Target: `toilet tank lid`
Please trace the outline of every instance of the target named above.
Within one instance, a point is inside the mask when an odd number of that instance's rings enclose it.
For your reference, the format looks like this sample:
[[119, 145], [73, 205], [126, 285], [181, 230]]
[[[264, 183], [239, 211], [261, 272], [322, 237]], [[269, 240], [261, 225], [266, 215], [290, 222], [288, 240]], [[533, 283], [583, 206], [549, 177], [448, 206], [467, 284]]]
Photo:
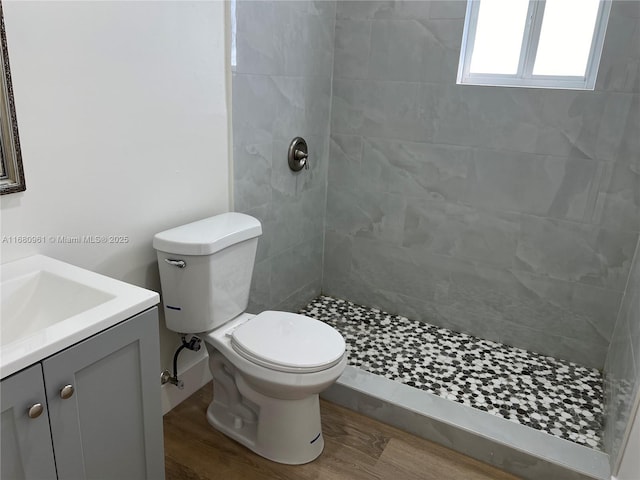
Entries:
[[237, 243], [260, 236], [262, 232], [261, 223], [255, 218], [245, 214], [234, 212], [217, 215], [161, 232], [155, 235], [153, 241], [153, 246], [156, 250], [172, 254], [193, 255], [210, 255]]

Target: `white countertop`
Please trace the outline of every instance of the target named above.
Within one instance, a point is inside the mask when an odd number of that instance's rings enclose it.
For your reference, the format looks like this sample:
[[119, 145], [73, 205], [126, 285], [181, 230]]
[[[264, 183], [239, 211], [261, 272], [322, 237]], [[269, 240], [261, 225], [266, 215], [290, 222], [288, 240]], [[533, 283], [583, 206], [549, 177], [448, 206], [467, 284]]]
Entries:
[[0, 265], [0, 292], [2, 299], [0, 306], [0, 378], [4, 378], [18, 371], [158, 304], [160, 299], [158, 293], [92, 272], [42, 255], [36, 255]]

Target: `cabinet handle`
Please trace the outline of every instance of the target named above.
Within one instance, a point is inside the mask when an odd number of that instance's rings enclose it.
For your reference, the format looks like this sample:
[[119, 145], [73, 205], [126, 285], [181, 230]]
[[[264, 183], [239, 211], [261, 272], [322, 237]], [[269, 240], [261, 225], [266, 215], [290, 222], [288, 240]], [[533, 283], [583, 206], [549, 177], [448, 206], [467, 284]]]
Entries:
[[42, 404], [38, 403], [37, 403], [33, 405], [28, 409], [28, 416], [33, 419], [37, 418], [43, 413], [44, 409]]
[[68, 384], [63, 387], [60, 391], [60, 397], [63, 399], [68, 399], [73, 396], [74, 392], [74, 388], [72, 385]]

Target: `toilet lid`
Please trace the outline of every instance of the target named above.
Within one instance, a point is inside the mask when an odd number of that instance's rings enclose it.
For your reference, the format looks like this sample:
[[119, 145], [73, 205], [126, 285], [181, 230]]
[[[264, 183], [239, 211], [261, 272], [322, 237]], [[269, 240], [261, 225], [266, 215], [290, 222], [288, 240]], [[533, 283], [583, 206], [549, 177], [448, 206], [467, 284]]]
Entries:
[[330, 326], [317, 320], [301, 315], [277, 311], [266, 311], [249, 320], [234, 330], [232, 334], [232, 345], [235, 351], [252, 362], [276, 370], [286, 372], [309, 373], [324, 370], [340, 362], [345, 352], [345, 343], [341, 334]]

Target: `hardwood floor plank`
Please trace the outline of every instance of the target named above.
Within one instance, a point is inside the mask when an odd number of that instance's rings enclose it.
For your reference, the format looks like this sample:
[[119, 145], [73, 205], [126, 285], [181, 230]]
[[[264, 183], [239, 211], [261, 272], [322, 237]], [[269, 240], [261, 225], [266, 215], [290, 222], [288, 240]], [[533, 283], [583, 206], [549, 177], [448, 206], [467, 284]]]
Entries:
[[297, 466], [283, 465], [264, 459], [211, 427], [206, 420], [206, 410], [212, 398], [212, 387], [208, 384], [166, 415], [164, 419], [165, 463], [167, 480], [410, 480], [448, 479], [481, 480], [509, 480], [517, 478], [500, 470], [438, 445], [326, 401], [321, 401], [321, 409], [325, 447], [321, 456], [309, 464]]
[[394, 438], [387, 445], [375, 469], [386, 474], [388, 468], [390, 472], [402, 474], [398, 477], [407, 480], [437, 480], [448, 477], [455, 478], [463, 478], [467, 480], [510, 480], [518, 478], [500, 470], [441, 446], [432, 444], [427, 448], [420, 448], [414, 444], [410, 444], [405, 441]]

